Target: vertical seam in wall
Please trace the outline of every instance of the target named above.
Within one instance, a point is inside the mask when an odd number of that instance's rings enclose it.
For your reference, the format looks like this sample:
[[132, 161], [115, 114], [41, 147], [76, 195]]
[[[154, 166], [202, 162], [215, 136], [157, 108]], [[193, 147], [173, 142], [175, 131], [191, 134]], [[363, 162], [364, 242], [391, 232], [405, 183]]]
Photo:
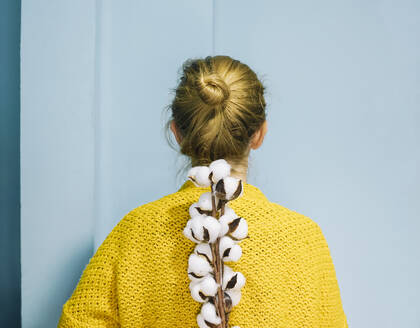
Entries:
[[100, 73], [101, 75], [101, 55], [100, 51], [101, 37], [101, 17], [102, 13], [101, 0], [94, 0], [95, 12], [94, 41], [94, 84], [93, 88], [94, 92], [93, 99], [93, 139], [94, 137], [93, 145], [94, 149], [93, 170], [93, 186], [92, 190], [93, 196], [93, 202], [91, 218], [91, 232], [92, 254], [93, 255], [95, 247], [95, 234], [97, 222], [97, 215], [99, 212], [99, 193], [98, 195], [100, 179], [100, 139], [101, 133], [100, 126], [101, 92]]

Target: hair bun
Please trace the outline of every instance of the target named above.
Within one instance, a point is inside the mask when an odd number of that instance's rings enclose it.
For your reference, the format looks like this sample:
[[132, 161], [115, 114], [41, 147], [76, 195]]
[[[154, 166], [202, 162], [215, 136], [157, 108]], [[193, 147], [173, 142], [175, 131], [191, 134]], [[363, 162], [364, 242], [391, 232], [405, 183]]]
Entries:
[[209, 105], [217, 105], [222, 103], [227, 100], [230, 94], [230, 91], [228, 86], [222, 78], [217, 74], [213, 73], [205, 76], [200, 76], [196, 81], [196, 87], [199, 95], [203, 102]]

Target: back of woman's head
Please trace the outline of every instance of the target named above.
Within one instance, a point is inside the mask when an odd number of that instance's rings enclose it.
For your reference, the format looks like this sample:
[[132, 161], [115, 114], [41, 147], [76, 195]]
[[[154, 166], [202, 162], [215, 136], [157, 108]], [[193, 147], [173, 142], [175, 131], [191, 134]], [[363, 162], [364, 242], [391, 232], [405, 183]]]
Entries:
[[173, 116], [166, 124], [167, 131], [173, 119], [181, 138], [180, 145], [180, 152], [190, 158], [192, 166], [201, 165], [207, 165], [214, 160], [222, 158], [234, 162], [241, 162], [248, 154], [251, 137], [259, 129], [266, 118], [264, 92], [265, 88], [254, 72], [245, 64], [228, 56], [209, 56], [203, 59], [188, 59], [182, 66], [182, 74], [178, 86], [174, 89], [175, 93], [174, 99], [169, 107]]

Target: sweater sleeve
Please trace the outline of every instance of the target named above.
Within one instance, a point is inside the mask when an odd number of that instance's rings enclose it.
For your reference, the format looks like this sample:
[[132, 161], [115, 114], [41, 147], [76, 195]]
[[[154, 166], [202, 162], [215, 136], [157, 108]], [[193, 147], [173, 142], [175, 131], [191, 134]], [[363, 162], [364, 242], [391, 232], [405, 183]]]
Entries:
[[72, 295], [63, 306], [61, 316], [57, 328], [104, 328], [119, 327], [118, 306], [116, 276], [118, 254], [116, 252], [119, 232], [116, 226], [110, 233], [86, 266]]
[[319, 318], [319, 327], [332, 328], [348, 328], [347, 320], [344, 311], [340, 294], [340, 291], [333, 262], [327, 242], [323, 233], [319, 225], [315, 223], [315, 227], [316, 243], [320, 257], [315, 267], [316, 275], [318, 281], [316, 283], [319, 289], [319, 303], [320, 307]]

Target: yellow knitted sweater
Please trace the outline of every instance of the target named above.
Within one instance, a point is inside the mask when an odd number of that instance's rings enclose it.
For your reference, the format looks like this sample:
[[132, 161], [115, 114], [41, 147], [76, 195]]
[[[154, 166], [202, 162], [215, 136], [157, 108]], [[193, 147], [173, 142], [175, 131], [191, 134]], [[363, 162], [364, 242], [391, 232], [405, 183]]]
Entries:
[[[189, 218], [189, 206], [198, 200], [199, 196], [211, 188], [197, 187], [188, 179], [178, 191], [136, 208], [127, 213], [112, 230], [87, 265], [72, 295], [63, 306], [58, 328], [77, 327], [83, 328], [104, 327], [140, 328], [145, 327], [174, 328], [172, 327], [197, 328], [196, 316], [203, 305], [192, 298], [189, 290], [188, 259], [196, 244], [187, 239], [182, 232]], [[344, 328], [348, 327], [342, 304], [334, 267], [327, 243], [318, 224], [305, 216], [268, 200], [260, 189], [245, 182], [242, 196], [230, 202], [229, 206], [240, 216], [247, 220], [249, 237], [241, 241], [242, 255], [238, 261], [226, 263], [235, 271], [240, 271], [246, 278], [239, 303], [233, 308], [229, 318], [229, 326], [237, 325], [243, 328], [276, 328], [329, 327]]]

